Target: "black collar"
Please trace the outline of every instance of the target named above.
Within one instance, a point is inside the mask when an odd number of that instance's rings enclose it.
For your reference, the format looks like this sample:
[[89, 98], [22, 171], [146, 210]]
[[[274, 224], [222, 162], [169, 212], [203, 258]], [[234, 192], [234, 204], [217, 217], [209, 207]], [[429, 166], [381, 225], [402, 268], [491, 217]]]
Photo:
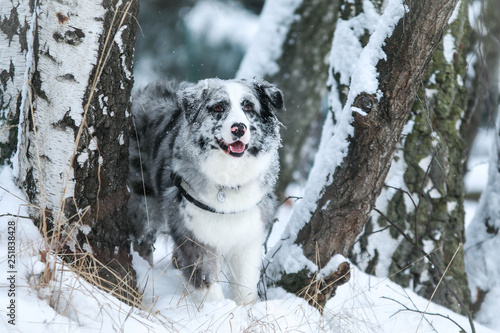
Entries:
[[[182, 177], [178, 175], [172, 171], [170, 177], [174, 184], [178, 189], [180, 193], [185, 199], [199, 208], [206, 211], [217, 214], [227, 214], [227, 215], [243, 213], [249, 210], [225, 212], [226, 211], [220, 211], [201, 202], [197, 200], [188, 193], [182, 186], [182, 181], [183, 181]], [[267, 194], [254, 206], [258, 206], [266, 197], [271, 197]]]

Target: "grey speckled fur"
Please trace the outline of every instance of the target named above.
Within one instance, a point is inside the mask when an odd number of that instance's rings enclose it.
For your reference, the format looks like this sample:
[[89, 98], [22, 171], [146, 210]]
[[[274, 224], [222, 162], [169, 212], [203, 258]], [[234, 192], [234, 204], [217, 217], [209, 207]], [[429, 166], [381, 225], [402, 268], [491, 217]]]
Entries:
[[[129, 204], [129, 214], [134, 226], [134, 248], [151, 262], [152, 246], [159, 232], [168, 232], [175, 243], [174, 257], [184, 276], [195, 289], [203, 289], [215, 282], [224, 256], [231, 259], [236, 283], [243, 281], [256, 282], [241, 276], [248, 274], [255, 276], [255, 272], [241, 268], [247, 255], [244, 235], [252, 228], [267, 230], [271, 227], [274, 216], [275, 202], [273, 191], [279, 168], [277, 149], [280, 145], [279, 124], [274, 110], [283, 108], [282, 92], [264, 80], [232, 80], [206, 79], [195, 84], [162, 81], [151, 84], [137, 92], [134, 97], [132, 111], [136, 131], [131, 132], [129, 182], [132, 192]], [[248, 127], [250, 139], [242, 156], [235, 157], [233, 153], [220, 138], [228, 137], [227, 130], [228, 117], [244, 117], [243, 121]], [[171, 180], [172, 171], [183, 179], [183, 187], [198, 200], [223, 212], [243, 212], [234, 214], [218, 214], [202, 210], [186, 200]], [[222, 189], [228, 198], [227, 203], [220, 203], [214, 194]], [[257, 247], [249, 243], [254, 252], [258, 251], [264, 240], [259, 230]], [[207, 232], [220, 233], [220, 241], [211, 236], [204, 237]], [[234, 237], [240, 237], [232, 247], [226, 245]], [[238, 223], [244, 224], [240, 235]], [[221, 106], [224, 111], [218, 112], [216, 106]], [[241, 99], [237, 104], [234, 95]]]

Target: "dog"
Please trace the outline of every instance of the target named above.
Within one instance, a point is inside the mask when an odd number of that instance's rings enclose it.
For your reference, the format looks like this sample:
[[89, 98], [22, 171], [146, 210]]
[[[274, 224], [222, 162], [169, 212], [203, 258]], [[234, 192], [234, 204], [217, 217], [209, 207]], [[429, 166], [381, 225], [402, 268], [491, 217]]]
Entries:
[[130, 139], [130, 170], [129, 181], [131, 192], [128, 208], [134, 231], [134, 249], [151, 263], [153, 245], [159, 233], [168, 232], [174, 243], [173, 259], [190, 288], [190, 294], [197, 303], [221, 300], [224, 296], [219, 277], [221, 270], [225, 267], [230, 285], [230, 298], [241, 304], [253, 303], [258, 299], [257, 288], [261, 265], [262, 246], [274, 220], [275, 206], [274, 188], [279, 171], [278, 148], [282, 145], [279, 131], [280, 123], [275, 115], [277, 111], [284, 108], [283, 94], [278, 88], [263, 80], [231, 80], [207, 79], [195, 83], [161, 81], [149, 85], [134, 94], [132, 112], [134, 127]]

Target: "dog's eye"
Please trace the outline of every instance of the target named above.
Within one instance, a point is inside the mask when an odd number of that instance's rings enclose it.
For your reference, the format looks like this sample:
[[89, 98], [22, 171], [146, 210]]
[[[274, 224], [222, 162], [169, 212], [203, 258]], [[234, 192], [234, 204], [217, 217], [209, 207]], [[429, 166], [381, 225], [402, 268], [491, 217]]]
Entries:
[[224, 111], [224, 107], [220, 105], [218, 105], [214, 107], [213, 110], [217, 112], [222, 112]]
[[254, 110], [252, 105], [250, 104], [248, 104], [244, 106], [244, 111], [249, 112], [253, 111]]

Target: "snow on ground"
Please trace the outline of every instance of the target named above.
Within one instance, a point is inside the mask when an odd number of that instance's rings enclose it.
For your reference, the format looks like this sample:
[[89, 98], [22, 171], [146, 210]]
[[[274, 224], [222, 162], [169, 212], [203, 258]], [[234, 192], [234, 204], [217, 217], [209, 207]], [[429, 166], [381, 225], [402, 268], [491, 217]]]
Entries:
[[[459, 332], [459, 325], [467, 331], [471, 331], [466, 318], [434, 304], [387, 280], [367, 275], [354, 268], [349, 283], [339, 288], [335, 297], [327, 303], [323, 316], [303, 300], [278, 288], [267, 289], [268, 300], [258, 302], [252, 306], [238, 306], [231, 300], [209, 303], [199, 310], [189, 301], [189, 295], [183, 295], [183, 284], [179, 273], [171, 267], [169, 256], [170, 250], [164, 238], [157, 243], [154, 269], [138, 256], [134, 256], [134, 265], [139, 283], [146, 288], [154, 284], [154, 294], [150, 289], [146, 293], [154, 303], [154, 310], [146, 311], [131, 307], [82, 280], [56, 259], [48, 257], [50, 265], [57, 261], [54, 280], [42, 288], [37, 280], [46, 265], [38, 250], [44, 250], [43, 240], [37, 229], [29, 219], [13, 217], [5, 214], [25, 216], [27, 212], [23, 195], [13, 183], [12, 169], [4, 166], [0, 171], [0, 246], [0, 332], [206, 332], [398, 332]], [[15, 263], [9, 260], [9, 221], [15, 221], [16, 230], [15, 237]], [[485, 333], [494, 331], [476, 324], [476, 331]], [[426, 311], [430, 314], [423, 316], [415, 311]], [[280, 216], [287, 217], [286, 211]], [[9, 324], [14, 319], [15, 325]]]

